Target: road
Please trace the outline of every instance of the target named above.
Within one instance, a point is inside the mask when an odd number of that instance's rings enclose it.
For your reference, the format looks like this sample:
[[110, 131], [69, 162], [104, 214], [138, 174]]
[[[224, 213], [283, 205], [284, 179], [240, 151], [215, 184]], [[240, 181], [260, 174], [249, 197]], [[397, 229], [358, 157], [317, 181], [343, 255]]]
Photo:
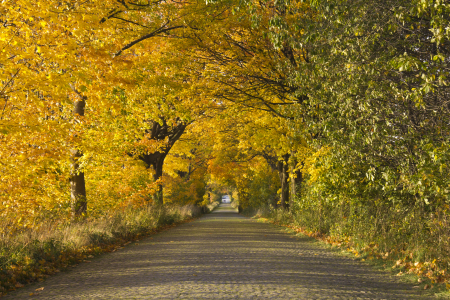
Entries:
[[[272, 225], [258, 222], [240, 215], [228, 204], [223, 204], [213, 212], [195, 221], [178, 226], [131, 244], [117, 252], [104, 254], [85, 263], [50, 277], [43, 282], [29, 285], [8, 295], [2, 299], [270, 299], [427, 299], [423, 292], [415, 288], [410, 284], [399, 282], [398, 278], [376, 270], [363, 263], [341, 255], [315, 243], [306, 237], [295, 237]], [[34, 290], [44, 287], [39, 293]]]

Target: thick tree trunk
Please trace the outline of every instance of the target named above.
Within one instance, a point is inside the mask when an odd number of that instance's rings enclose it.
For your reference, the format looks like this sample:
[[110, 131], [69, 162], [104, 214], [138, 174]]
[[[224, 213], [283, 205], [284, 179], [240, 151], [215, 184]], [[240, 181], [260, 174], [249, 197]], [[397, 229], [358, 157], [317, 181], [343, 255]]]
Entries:
[[[80, 167], [79, 161], [83, 154], [81, 150], [77, 149], [73, 149], [71, 152], [72, 167], [70, 180], [71, 188], [71, 204], [72, 218], [75, 219], [80, 217], [86, 214], [87, 208], [87, 201], [86, 194], [85, 179], [84, 172], [81, 172]], [[81, 100], [74, 103], [74, 108], [73, 112], [75, 120], [79, 116], [84, 116], [85, 101], [85, 97], [81, 97]]]
[[294, 173], [296, 173], [296, 176], [294, 180], [295, 184], [295, 188], [296, 192], [300, 190], [302, 186], [303, 180], [303, 173], [299, 170], [298, 170]]
[[[162, 178], [163, 172], [163, 166], [166, 155], [161, 155], [155, 160], [151, 163], [155, 173], [154, 172], [153, 178], [155, 182], [160, 179]], [[153, 195], [153, 199], [155, 204], [159, 205], [163, 204], [163, 188], [162, 183], [158, 182], [157, 187], [155, 194]]]
[[[183, 122], [179, 122], [175, 125], [169, 126], [165, 120], [166, 119], [162, 119], [162, 125], [157, 122], [152, 121], [151, 139], [160, 140], [168, 140], [167, 145], [162, 149], [154, 153], [150, 153], [140, 155], [139, 159], [145, 162], [147, 168], [153, 167], [154, 173], [153, 178], [155, 182], [162, 178], [163, 172], [163, 167], [165, 158], [176, 141], [180, 138], [184, 131], [187, 126], [187, 124]], [[156, 192], [152, 197], [155, 204], [163, 204], [163, 187], [162, 183], [158, 183]]]
[[84, 172], [80, 171], [78, 160], [83, 156], [82, 152], [78, 150], [72, 150], [72, 174], [70, 179], [71, 189], [71, 202], [72, 218], [78, 218], [86, 214], [87, 208], [87, 203], [85, 183], [85, 179]]
[[[163, 166], [165, 158], [168, 153], [162, 152], [157, 152], [149, 154], [144, 154], [138, 157], [145, 163], [147, 169], [151, 168], [154, 170], [153, 179], [155, 182], [162, 178], [163, 172]], [[155, 204], [163, 204], [163, 187], [161, 183], [157, 183], [157, 188], [155, 192], [156, 193], [151, 196]]]

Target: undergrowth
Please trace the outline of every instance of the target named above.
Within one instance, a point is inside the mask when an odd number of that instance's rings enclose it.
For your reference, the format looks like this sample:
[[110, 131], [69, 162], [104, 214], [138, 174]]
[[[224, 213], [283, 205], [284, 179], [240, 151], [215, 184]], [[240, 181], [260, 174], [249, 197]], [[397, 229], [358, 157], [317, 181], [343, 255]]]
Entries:
[[189, 220], [201, 214], [201, 208], [189, 204], [188, 206], [149, 206], [141, 208], [131, 208], [114, 212], [98, 218], [69, 223], [48, 223], [36, 230], [28, 230], [13, 236], [0, 236], [0, 296], [34, 281], [42, 281], [48, 276], [79, 262], [85, 261], [103, 252], [113, 252], [132, 241], [177, 223]]
[[418, 283], [423, 282], [423, 288], [427, 289], [437, 287], [450, 289], [449, 221], [448, 212], [444, 210], [427, 214], [419, 208], [414, 209], [406, 209], [399, 206], [373, 212], [373, 206], [370, 211], [362, 207], [348, 207], [343, 202], [341, 206], [327, 207], [322, 202], [314, 206], [300, 208], [295, 206], [291, 211], [269, 207], [249, 208], [245, 210], [244, 214], [290, 228], [296, 232], [321, 240], [333, 246], [339, 247], [351, 253], [356, 257], [366, 261], [379, 260], [399, 276], [411, 274], [419, 276]]

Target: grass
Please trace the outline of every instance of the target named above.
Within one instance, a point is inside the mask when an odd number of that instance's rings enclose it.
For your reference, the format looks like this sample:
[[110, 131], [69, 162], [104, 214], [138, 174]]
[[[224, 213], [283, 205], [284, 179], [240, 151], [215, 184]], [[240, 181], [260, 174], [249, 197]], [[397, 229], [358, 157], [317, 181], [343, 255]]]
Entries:
[[[336, 234], [334, 230], [324, 230], [322, 225], [304, 221], [305, 216], [299, 216], [302, 212], [291, 212], [286, 210], [264, 207], [259, 209], [249, 209], [243, 213], [256, 218], [260, 221], [267, 222], [287, 228], [291, 233], [306, 235], [326, 243], [331, 247], [339, 250], [355, 258], [384, 270], [387, 270], [398, 277], [415, 284], [417, 289], [425, 289], [441, 298], [450, 298], [450, 275], [446, 263], [450, 261], [449, 257], [440, 252], [428, 250], [433, 246], [429, 240], [422, 246], [414, 243], [415, 252], [406, 246], [409, 242], [406, 235], [401, 241], [397, 236], [396, 240], [398, 247], [389, 241], [390, 235], [385, 235], [373, 240], [374, 235], [367, 234], [370, 230], [358, 225], [359, 232], [353, 230], [353, 235]], [[320, 217], [328, 222], [333, 222], [333, 217], [324, 215]], [[357, 233], [366, 233], [366, 237], [362, 238]], [[390, 224], [395, 224], [390, 217]], [[336, 219], [335, 224], [340, 223]], [[380, 247], [382, 241], [384, 245]]]
[[[114, 212], [95, 219], [86, 219], [80, 222], [64, 223], [50, 222], [42, 226], [37, 230], [29, 230], [13, 236], [3, 236], [0, 240], [0, 296], [34, 281], [42, 281], [46, 277], [70, 266], [79, 263], [103, 252], [113, 252], [118, 248], [142, 237], [151, 234], [175, 224], [190, 220], [201, 215], [201, 208], [191, 205], [186, 206], [149, 206], [138, 209], [134, 208]], [[215, 207], [211, 206], [211, 210]]]

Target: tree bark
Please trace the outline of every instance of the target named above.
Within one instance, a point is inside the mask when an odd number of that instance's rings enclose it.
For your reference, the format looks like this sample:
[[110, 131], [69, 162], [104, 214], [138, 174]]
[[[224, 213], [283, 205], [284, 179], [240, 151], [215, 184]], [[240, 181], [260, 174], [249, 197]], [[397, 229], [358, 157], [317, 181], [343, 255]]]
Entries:
[[[153, 176], [155, 182], [161, 178], [162, 178], [163, 172], [163, 167], [165, 156], [165, 155], [156, 161], [152, 163], [152, 166], [155, 172]], [[163, 204], [163, 187], [161, 182], [157, 183], [157, 188], [155, 194], [153, 195], [153, 199], [156, 204]]]
[[293, 206], [296, 192], [296, 188], [295, 175], [296, 175], [294, 171], [295, 167], [295, 162], [292, 150], [291, 153], [291, 158], [289, 162], [290, 166], [290, 192], [289, 205], [292, 209]]
[[[272, 169], [272, 170], [277, 171], [280, 179], [281, 189], [280, 201], [280, 205], [283, 209], [287, 209], [289, 206], [289, 165], [288, 165], [290, 154], [286, 154], [282, 156], [282, 160], [280, 160], [276, 157], [263, 152], [262, 155], [266, 160], [269, 165]], [[275, 199], [275, 204], [277, 202]], [[274, 205], [275, 207], [278, 205]]]
[[[142, 154], [139, 158], [146, 163], [146, 167], [148, 168], [152, 167], [154, 171], [153, 178], [155, 182], [161, 178], [163, 174], [163, 166], [165, 158], [168, 153], [162, 152], [158, 152], [150, 154]], [[158, 183], [156, 191], [152, 198], [155, 204], [163, 204], [163, 188], [162, 183]]]
[[[75, 219], [80, 217], [86, 214], [87, 208], [87, 201], [86, 194], [85, 179], [84, 172], [81, 171], [79, 161], [82, 158], [83, 154], [81, 150], [75, 148], [71, 150], [71, 157], [72, 167], [70, 179], [71, 191], [71, 206], [72, 218]], [[73, 108], [74, 119], [80, 116], [83, 117], [85, 112], [86, 97], [80, 96], [81, 100], [74, 102], [74, 110]]]
[[293, 173], [295, 174], [291, 174], [291, 189], [290, 196], [291, 194], [290, 201], [291, 208], [294, 202], [294, 198], [297, 192], [300, 191], [303, 180], [303, 175], [301, 171], [299, 170], [298, 170]]
[[285, 154], [287, 155], [283, 155], [283, 160], [279, 160], [278, 163], [278, 169], [281, 185], [281, 195], [280, 204], [283, 209], [288, 209], [289, 207], [289, 167], [288, 162], [290, 154]]
[[295, 169], [298, 163], [294, 158], [295, 157], [293, 151], [291, 151], [290, 168], [290, 207], [292, 208], [294, 203], [295, 197], [297, 192], [300, 191], [302, 182], [303, 180], [303, 175], [301, 171], [297, 169], [296, 171]]
[[[151, 121], [152, 125], [151, 134], [151, 139], [159, 140], [159, 141], [167, 139], [167, 145], [160, 150], [154, 153], [149, 153], [140, 155], [139, 159], [145, 162], [147, 168], [153, 167], [154, 173], [153, 178], [155, 182], [162, 178], [164, 161], [167, 155], [174, 144], [181, 136], [184, 132], [185, 128], [188, 127], [186, 123], [179, 120], [173, 126], [169, 126], [164, 118], [161, 117], [162, 125], [155, 121]], [[158, 183], [156, 192], [152, 197], [155, 204], [163, 204], [163, 187], [162, 183]]]

